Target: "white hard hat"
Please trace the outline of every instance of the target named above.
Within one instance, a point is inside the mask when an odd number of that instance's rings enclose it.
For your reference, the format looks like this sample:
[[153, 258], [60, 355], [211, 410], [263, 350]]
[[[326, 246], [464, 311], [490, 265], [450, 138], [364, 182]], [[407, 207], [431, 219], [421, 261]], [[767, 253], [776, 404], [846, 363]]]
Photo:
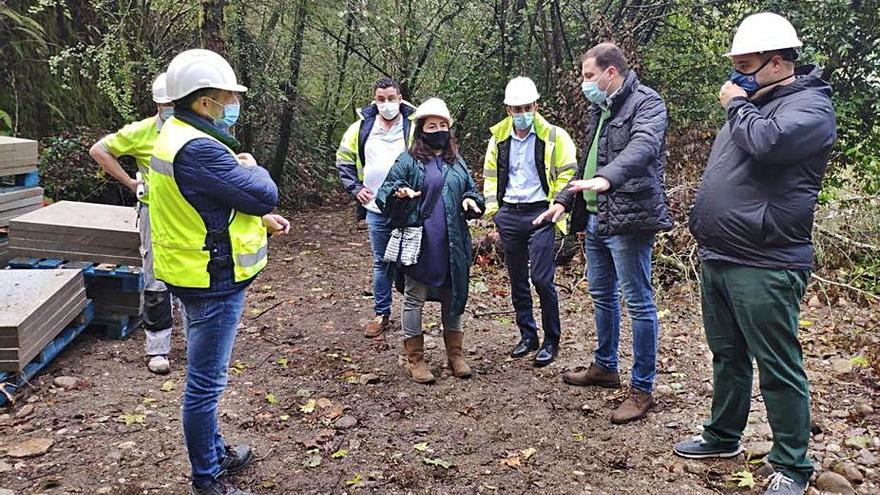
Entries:
[[446, 104], [442, 99], [434, 97], [435, 98], [430, 98], [419, 105], [411, 117], [414, 121], [429, 116], [435, 116], [445, 118], [448, 122], [449, 126], [453, 125], [453, 120]]
[[777, 14], [769, 12], [764, 12], [747, 16], [741, 23], [734, 36], [730, 51], [724, 56], [731, 56], [765, 52], [793, 48], [798, 48], [803, 46], [797, 35], [796, 30], [788, 20]]
[[506, 87], [505, 92], [504, 104], [510, 106], [526, 105], [536, 102], [540, 97], [535, 84], [529, 77], [517, 77], [509, 81]]
[[166, 86], [166, 73], [160, 73], [155, 79], [152, 85], [152, 98], [155, 103], [160, 104], [167, 104], [172, 102], [172, 99], [168, 97]]
[[173, 100], [178, 100], [200, 89], [211, 88], [236, 92], [247, 92], [247, 87], [239, 84], [233, 69], [227, 61], [220, 55], [212, 51], [204, 49], [191, 49], [178, 54], [171, 62], [168, 67], [166, 81], [168, 96]]

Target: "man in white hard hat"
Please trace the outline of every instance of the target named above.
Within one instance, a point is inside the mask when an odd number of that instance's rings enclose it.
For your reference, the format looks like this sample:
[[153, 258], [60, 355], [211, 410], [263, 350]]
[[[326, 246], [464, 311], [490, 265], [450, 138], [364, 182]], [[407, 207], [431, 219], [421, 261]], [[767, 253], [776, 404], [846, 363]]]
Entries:
[[765, 494], [802, 495], [814, 470], [807, 454], [811, 423], [808, 380], [803, 367], [801, 347], [798, 340], [799, 312], [812, 267], [813, 252], [811, 236], [814, 210], [831, 149], [837, 134], [830, 86], [819, 78], [820, 70], [812, 65], [796, 67], [797, 49], [802, 46], [793, 26], [784, 18], [772, 13], [760, 13], [745, 18], [735, 34], [730, 54], [735, 69], [720, 91], [718, 99], [727, 112], [727, 120], [716, 137], [688, 224], [698, 242], [702, 269], [702, 312], [707, 341], [713, 356], [713, 395], [711, 415], [701, 436], [674, 445], [675, 454], [690, 458], [734, 457], [743, 450], [740, 442], [752, 403], [752, 357], [757, 362], [761, 390], [774, 443], [767, 459], [775, 470]]
[[[565, 130], [548, 122], [538, 111], [539, 94], [533, 81], [526, 77], [516, 77], [506, 85], [504, 101], [507, 117], [492, 127], [484, 163], [484, 194], [488, 216], [494, 218], [510, 279], [512, 301], [521, 338], [510, 353], [513, 358], [520, 358], [536, 351], [534, 366], [543, 367], [554, 361], [558, 353], [561, 333], [558, 296], [554, 285], [555, 265], [555, 229], [565, 230], [564, 219], [533, 224], [535, 217], [545, 210], [573, 176], [577, 167], [575, 144]], [[533, 313], [530, 280], [539, 296], [544, 343], [539, 346], [538, 328]]]
[[373, 261], [372, 265], [374, 316], [364, 327], [364, 337], [375, 338], [389, 328], [392, 300], [392, 290], [388, 263], [383, 262], [383, 256], [393, 229], [388, 218], [381, 213], [374, 200], [375, 193], [382, 184], [398, 156], [405, 151], [411, 141], [410, 117], [416, 109], [410, 104], [402, 99], [399, 82], [387, 77], [379, 80], [373, 85], [373, 103], [357, 111], [358, 120], [349, 126], [343, 136], [336, 154], [336, 164], [343, 187], [358, 203], [358, 217], [366, 219], [368, 228]]
[[282, 216], [271, 213], [278, 200], [278, 189], [266, 170], [258, 165], [252, 155], [240, 152], [240, 144], [226, 131], [235, 125], [239, 114], [239, 95], [248, 89], [238, 83], [233, 69], [223, 57], [209, 50], [195, 49], [178, 54], [167, 67], [167, 93], [174, 103], [174, 115], [163, 126], [153, 148], [150, 183], [151, 227], [156, 277], [166, 283], [173, 294], [180, 298], [186, 315], [187, 337], [187, 374], [182, 409], [182, 423], [192, 470], [192, 493], [198, 495], [247, 495], [222, 478], [243, 470], [252, 460], [251, 448], [245, 445], [227, 446], [220, 434], [217, 418], [217, 405], [226, 385], [230, 359], [239, 322], [243, 311], [246, 288], [267, 264], [267, 232], [284, 233], [289, 232], [289, 224]]
[[671, 229], [673, 223], [667, 204], [664, 182], [665, 140], [667, 117], [665, 103], [658, 93], [640, 82], [635, 71], [630, 68], [624, 52], [613, 43], [599, 43], [582, 56], [582, 92], [591, 103], [587, 116], [587, 156], [569, 186], [557, 196], [555, 204], [539, 218], [556, 218], [565, 211], [572, 211], [572, 230], [585, 230], [585, 250], [590, 294], [594, 304], [597, 341], [593, 362], [586, 369], [569, 371], [563, 374], [563, 381], [571, 385], [618, 389], [621, 384], [618, 366], [621, 316], [620, 293], [624, 295], [628, 315], [631, 321], [633, 362], [631, 368], [629, 394], [610, 416], [611, 423], [622, 424], [643, 418], [653, 406], [653, 390], [656, 370], [659, 323], [652, 287], [652, 253], [656, 232]]
[[[155, 78], [152, 87], [152, 99], [156, 103], [157, 113], [143, 120], [129, 124], [112, 134], [105, 136], [91, 147], [90, 154], [103, 170], [138, 195], [138, 223], [141, 241], [140, 249], [144, 279], [142, 318], [146, 337], [145, 344], [148, 370], [157, 374], [166, 374], [170, 372], [170, 363], [168, 357], [171, 351], [172, 309], [171, 299], [166, 285], [154, 277], [150, 232], [149, 199], [149, 166], [153, 145], [163, 124], [173, 113], [173, 106], [166, 90], [166, 74], [162, 73]], [[138, 173], [135, 178], [130, 177], [117, 160], [122, 156], [132, 156], [137, 164]]]

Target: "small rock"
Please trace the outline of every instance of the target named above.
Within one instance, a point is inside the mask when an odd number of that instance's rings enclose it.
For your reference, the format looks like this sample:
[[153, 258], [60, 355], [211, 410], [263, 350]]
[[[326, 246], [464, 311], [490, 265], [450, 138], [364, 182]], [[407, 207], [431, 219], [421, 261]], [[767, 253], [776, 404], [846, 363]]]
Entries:
[[137, 445], [137, 443], [133, 441], [125, 441], [127, 442], [122, 442], [117, 445], [117, 448], [121, 450], [133, 450]]
[[99, 488], [96, 490], [96, 494], [101, 495], [107, 495], [111, 493], [112, 491], [112, 487], [105, 487], [107, 486]]
[[111, 449], [109, 453], [107, 454], [106, 459], [107, 463], [112, 465], [121, 461], [124, 459], [125, 455], [121, 450], [117, 449]]
[[832, 468], [834, 472], [844, 477], [849, 481], [855, 483], [861, 483], [864, 481], [864, 477], [858, 467], [851, 463], [843, 462], [838, 463]]
[[764, 479], [769, 477], [774, 474], [775, 468], [770, 463], [765, 461], [761, 466], [755, 473], [756, 477]]
[[53, 385], [60, 388], [67, 389], [72, 389], [76, 387], [79, 381], [77, 378], [69, 376], [58, 376], [53, 381]]
[[0, 495], [15, 495], [15, 493], [11, 490], [10, 489], [0, 488]]
[[21, 458], [42, 455], [46, 453], [51, 448], [54, 443], [54, 440], [50, 438], [31, 438], [7, 448], [6, 455], [15, 458]]
[[819, 476], [816, 482], [816, 486], [820, 491], [829, 492], [834, 494], [847, 495], [855, 495], [855, 492], [847, 479], [837, 473], [826, 471]]
[[0, 425], [7, 425], [12, 423], [13, 419], [12, 415], [11, 415], [7, 413], [3, 413], [5, 414], [0, 414]]
[[357, 425], [357, 419], [352, 416], [347, 415], [341, 417], [333, 424], [335, 428], [344, 429], [348, 429], [353, 427]]
[[0, 474], [3, 474], [12, 471], [13, 467], [9, 464], [3, 461], [0, 461]]
[[684, 462], [676, 461], [669, 468], [670, 472], [674, 474], [684, 474], [688, 468]]
[[878, 457], [867, 449], [863, 449], [857, 458], [857, 462], [865, 466], [872, 467], [878, 465]]
[[14, 414], [16, 419], [21, 419], [25, 418], [29, 416], [34, 412], [35, 408], [34, 404], [26, 404]]
[[849, 417], [849, 413], [847, 411], [843, 410], [834, 410], [830, 413], [832, 417], [840, 419], [844, 419]]
[[673, 390], [671, 386], [663, 384], [664, 385], [658, 385], [655, 389], [656, 394], [660, 396], [662, 396], [669, 395], [673, 393]]
[[435, 338], [429, 335], [425, 335], [424, 338], [425, 348], [428, 349], [434, 349], [438, 346], [437, 342]]
[[845, 440], [844, 445], [857, 449], [865, 449], [868, 447], [870, 440], [867, 436], [850, 436]]
[[851, 360], [844, 358], [832, 360], [832, 368], [836, 374], [847, 374], [853, 372], [853, 364]]
[[813, 295], [809, 300], [807, 305], [811, 308], [822, 308], [824, 305], [821, 301], [818, 295]]
[[874, 413], [874, 409], [871, 405], [866, 403], [863, 403], [858, 405], [855, 411], [855, 415], [859, 417], [865, 417], [870, 415]]
[[581, 411], [585, 414], [589, 414], [593, 412], [593, 408], [592, 407], [589, 403], [586, 403], [581, 406]]
[[709, 470], [705, 463], [690, 461], [692, 462], [687, 462], [685, 467], [687, 472], [693, 474], [698, 475], [702, 475]]
[[370, 384], [374, 384], [379, 382], [381, 378], [379, 375], [372, 373], [368, 373], [366, 374], [360, 375], [359, 380], [360, 384], [365, 385]]
[[757, 459], [765, 457], [768, 455], [773, 446], [773, 442], [757, 442], [750, 445], [746, 450], [746, 456], [750, 459]]
[[832, 443], [828, 443], [825, 448], [826, 452], [836, 453], [841, 452], [842, 448], [839, 444]]

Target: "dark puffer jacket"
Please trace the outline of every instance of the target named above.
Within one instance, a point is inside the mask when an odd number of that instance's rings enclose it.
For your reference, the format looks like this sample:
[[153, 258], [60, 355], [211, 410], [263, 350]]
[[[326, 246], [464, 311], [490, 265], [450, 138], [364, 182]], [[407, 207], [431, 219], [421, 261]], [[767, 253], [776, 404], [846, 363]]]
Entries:
[[796, 80], [791, 84], [776, 87], [755, 102], [739, 96], [728, 104], [728, 119], [716, 137], [689, 220], [689, 229], [699, 242], [701, 260], [726, 262], [763, 268], [804, 270], [812, 268], [813, 246], [811, 236], [815, 207], [831, 149], [836, 138], [836, 125], [830, 86], [819, 78], [820, 70], [812, 65], [796, 69]]
[[[596, 176], [605, 177], [611, 184], [611, 189], [597, 196], [598, 235], [615, 235], [642, 232], [655, 232], [672, 228], [673, 222], [669, 212], [663, 179], [666, 149], [665, 142], [667, 114], [664, 102], [655, 91], [639, 82], [635, 72], [630, 70], [620, 90], [612, 98], [611, 115], [603, 127], [599, 138]], [[572, 193], [567, 188], [554, 199], [571, 212], [571, 232], [584, 230], [586, 223], [586, 203], [581, 193]], [[586, 162], [601, 114], [601, 107], [592, 104], [588, 113], [586, 141], [580, 154], [581, 158], [577, 172], [571, 181], [583, 179]]]

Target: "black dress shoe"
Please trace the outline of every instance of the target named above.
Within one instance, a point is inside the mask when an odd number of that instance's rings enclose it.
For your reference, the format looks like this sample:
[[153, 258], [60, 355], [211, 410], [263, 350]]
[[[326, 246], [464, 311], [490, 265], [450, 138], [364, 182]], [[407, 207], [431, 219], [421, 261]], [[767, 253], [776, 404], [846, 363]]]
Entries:
[[511, 352], [511, 358], [521, 358], [532, 352], [536, 351], [539, 347], [537, 339], [533, 340], [529, 339], [521, 339]]
[[226, 445], [225, 450], [226, 454], [220, 465], [222, 471], [229, 475], [235, 474], [245, 469], [253, 460], [253, 454], [250, 446], [241, 444], [233, 447]]
[[534, 361], [534, 365], [537, 367], [543, 367], [548, 365], [554, 361], [558, 353], [558, 344], [545, 342], [536, 355]]

